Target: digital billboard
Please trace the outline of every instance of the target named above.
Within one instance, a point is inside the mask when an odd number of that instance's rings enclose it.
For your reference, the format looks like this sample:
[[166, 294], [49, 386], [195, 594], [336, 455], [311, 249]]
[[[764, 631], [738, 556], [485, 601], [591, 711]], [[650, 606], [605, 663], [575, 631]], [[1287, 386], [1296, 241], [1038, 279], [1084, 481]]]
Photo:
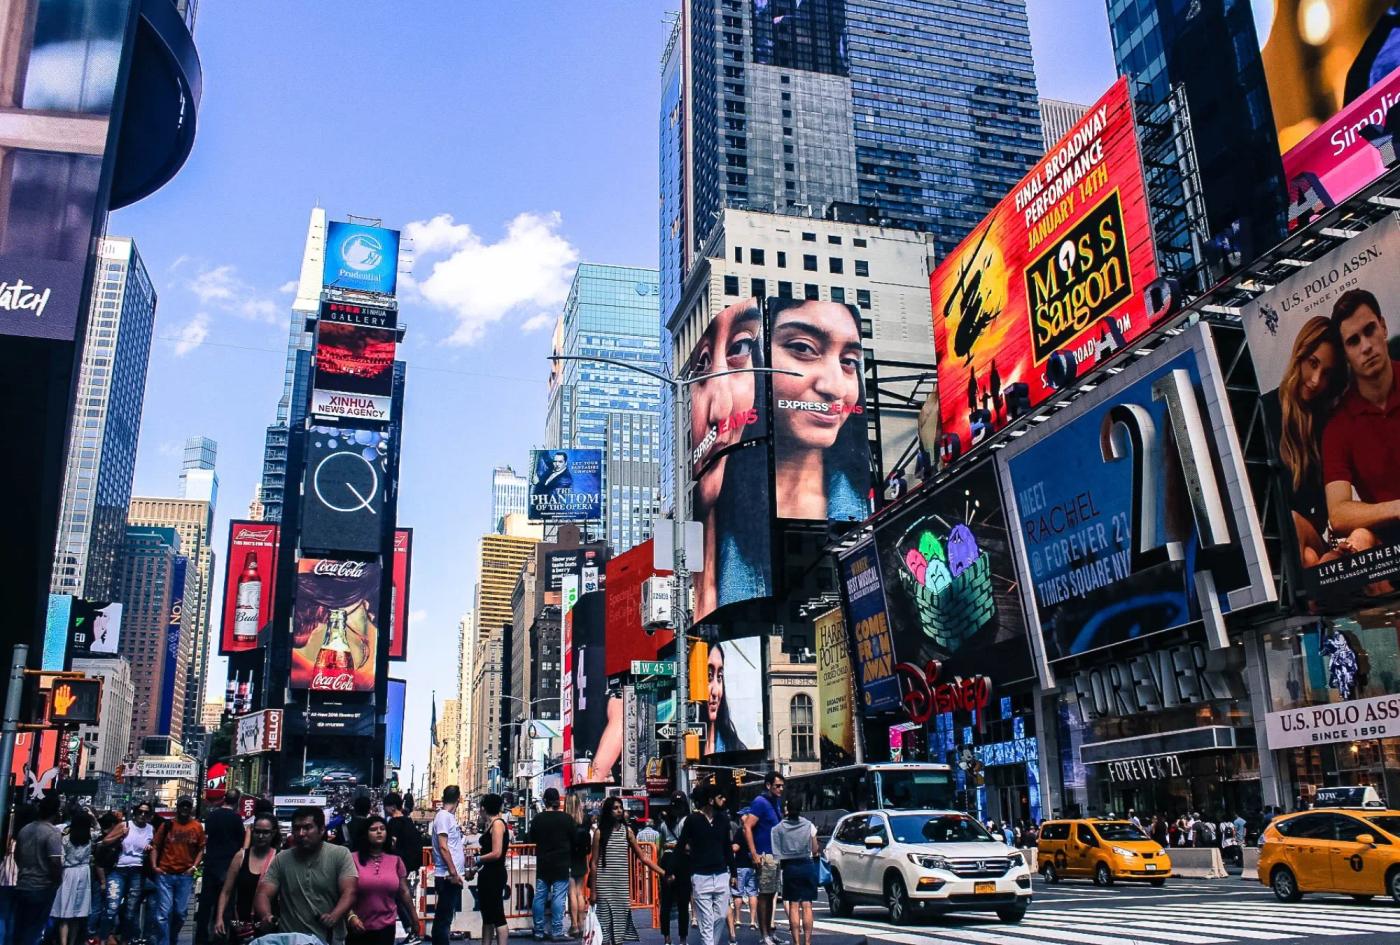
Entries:
[[383, 517], [389, 451], [389, 432], [326, 426], [312, 426], [307, 433], [305, 481], [302, 500], [301, 545], [303, 549], [368, 554], [380, 554], [384, 540]]
[[819, 757], [823, 769], [853, 764], [855, 759], [856, 720], [854, 706], [852, 673], [844, 618], [839, 607], [816, 617], [814, 624], [816, 646], [819, 732]]
[[629, 672], [632, 660], [656, 660], [661, 647], [669, 645], [675, 636], [669, 631], [648, 632], [642, 625], [641, 603], [642, 587], [646, 580], [658, 574], [653, 565], [653, 543], [649, 540], [606, 562], [605, 604], [608, 644], [605, 671], [610, 676]]
[[866, 712], [881, 712], [895, 710], [901, 704], [901, 690], [897, 674], [893, 635], [886, 603], [886, 593], [880, 570], [879, 556], [874, 541], [870, 540], [862, 543], [838, 559], [838, 567], [856, 661], [857, 680]]
[[583, 579], [585, 569], [596, 571], [605, 567], [609, 557], [609, 550], [605, 542], [576, 548], [543, 552], [544, 562], [545, 590], [549, 592], [558, 593], [562, 591], [563, 579], [571, 575]]
[[706, 756], [733, 752], [765, 750], [765, 680], [762, 663], [763, 636], [754, 635], [728, 640], [710, 645], [708, 652], [707, 677], [707, 701], [704, 709], [705, 739], [701, 753]]
[[413, 533], [412, 528], [397, 528], [395, 532], [392, 566], [388, 653], [388, 658], [393, 661], [406, 660], [406, 651], [410, 602], [409, 596], [410, 588]]
[[121, 602], [93, 601], [74, 597], [71, 609], [69, 631], [69, 652], [71, 657], [90, 656], [114, 656], [119, 652], [123, 607]]
[[346, 323], [320, 321], [316, 329], [315, 364], [311, 412], [315, 416], [386, 422], [390, 419], [393, 382], [393, 367], [397, 344], [397, 332], [393, 329], [381, 329]]
[[365, 305], [340, 301], [325, 300], [320, 303], [319, 312], [319, 323], [323, 325], [329, 323], [350, 325], [374, 329], [397, 329], [397, 309], [379, 305]]
[[870, 513], [871, 478], [860, 313], [854, 306], [816, 300], [776, 298], [768, 300], [769, 363], [773, 369], [789, 372], [771, 375], [775, 498], [778, 518], [862, 522]]
[[1262, 57], [1292, 205], [1324, 209], [1348, 198], [1385, 173], [1389, 136], [1400, 130], [1400, 60], [1395, 51], [1400, 42], [1400, 21], [1390, 0], [1350, 0], [1344, 3], [1321, 4], [1305, 0], [1253, 1], [1256, 15], [1269, 17], [1267, 28], [1258, 30], [1263, 41]]
[[331, 221], [327, 223], [323, 269], [323, 284], [332, 288], [394, 296], [396, 292], [400, 233], [395, 230], [340, 221]]
[[1203, 605], [1222, 614], [1274, 599], [1274, 588], [1209, 328], [1203, 324], [1184, 332], [1002, 450], [997, 456], [1030, 628], [1042, 640], [1045, 659], [1052, 663], [1203, 619]]
[[606, 669], [607, 632], [604, 592], [582, 594], [568, 615], [572, 630], [570, 638], [572, 682], [571, 744], [566, 744], [566, 764], [571, 765], [572, 779], [569, 783], [612, 783], [614, 766], [621, 760], [624, 738], [623, 702], [620, 690], [610, 692]]
[[380, 634], [381, 568], [378, 562], [308, 558], [298, 560], [291, 643], [292, 653], [290, 684], [291, 689], [336, 692], [373, 692]]
[[570, 449], [566, 450], [532, 450], [528, 517], [530, 521], [550, 523], [599, 521], [602, 517], [602, 486], [603, 452], [595, 449]]
[[234, 519], [229, 526], [228, 550], [225, 559], [226, 575], [219, 651], [222, 656], [256, 649], [259, 644], [259, 635], [272, 619], [277, 553], [281, 528], [275, 523]]
[[1274, 286], [1241, 309], [1271, 443], [1287, 495], [1293, 547], [1303, 569], [1304, 587], [1311, 596], [1355, 589], [1374, 595], [1400, 588], [1400, 514], [1394, 510], [1400, 497], [1400, 449], [1380, 404], [1395, 403], [1398, 368], [1392, 352], [1400, 341], [1400, 221], [1393, 215]]
[[189, 558], [180, 556], [173, 559], [170, 574], [169, 608], [161, 655], [162, 669], [156, 734], [171, 735], [176, 679], [179, 672], [178, 660], [181, 642], [184, 600], [186, 588]]
[[966, 452], [1030, 407], [1047, 399], [1057, 383], [1071, 382], [1085, 364], [1092, 365], [1116, 353], [1151, 327], [1145, 291], [1158, 274], [1128, 80], [1121, 77], [1072, 130], [1054, 146], [931, 275], [931, 291], [942, 427], [956, 455]]
[[405, 718], [407, 684], [405, 680], [389, 678], [387, 688], [386, 732], [385, 755], [387, 764], [394, 769], [402, 767], [403, 734]]

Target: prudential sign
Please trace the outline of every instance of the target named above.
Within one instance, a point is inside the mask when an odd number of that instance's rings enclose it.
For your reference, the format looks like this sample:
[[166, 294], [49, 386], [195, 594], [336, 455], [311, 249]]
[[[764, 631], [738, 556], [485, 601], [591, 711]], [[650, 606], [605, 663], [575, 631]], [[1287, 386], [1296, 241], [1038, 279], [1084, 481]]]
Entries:
[[345, 290], [390, 295], [396, 294], [397, 268], [400, 233], [395, 230], [336, 221], [328, 223], [323, 268], [323, 283], [327, 286]]

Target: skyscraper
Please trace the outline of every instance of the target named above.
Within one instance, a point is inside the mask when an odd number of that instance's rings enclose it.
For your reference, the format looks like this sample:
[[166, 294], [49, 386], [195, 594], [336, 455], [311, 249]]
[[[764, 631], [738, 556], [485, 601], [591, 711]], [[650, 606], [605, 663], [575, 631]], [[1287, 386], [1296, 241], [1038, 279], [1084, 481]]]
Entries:
[[1048, 98], [1041, 98], [1038, 103], [1045, 143], [1047, 151], [1073, 128], [1086, 114], [1089, 106]]
[[506, 516], [512, 514], [526, 514], [528, 510], [528, 479], [517, 474], [511, 466], [493, 468], [492, 479], [492, 498], [491, 531], [498, 534], [503, 533]]
[[100, 241], [77, 396], [82, 408], [74, 423], [66, 466], [51, 591], [107, 600], [114, 594], [118, 554], [125, 537], [126, 514], [132, 487], [157, 297], [136, 246], [129, 237], [109, 237]]
[[[126, 529], [116, 590], [118, 599], [123, 603], [123, 623], [118, 652], [130, 663], [135, 702], [127, 752], [134, 754], [143, 737], [167, 733], [179, 739], [183, 733], [174, 720], [182, 722], [186, 687], [185, 671], [189, 661], [188, 635], [181, 632], [178, 645], [173, 653], [167, 647], [173, 604], [180, 597], [187, 560], [181, 553], [181, 538], [174, 528], [133, 525]], [[167, 692], [170, 697], [170, 726], [161, 726], [161, 706]]]
[[217, 457], [217, 442], [210, 438], [201, 436], [192, 436], [185, 441], [182, 466], [179, 479], [179, 498], [205, 500], [212, 508], [217, 505], [218, 477], [215, 469]]

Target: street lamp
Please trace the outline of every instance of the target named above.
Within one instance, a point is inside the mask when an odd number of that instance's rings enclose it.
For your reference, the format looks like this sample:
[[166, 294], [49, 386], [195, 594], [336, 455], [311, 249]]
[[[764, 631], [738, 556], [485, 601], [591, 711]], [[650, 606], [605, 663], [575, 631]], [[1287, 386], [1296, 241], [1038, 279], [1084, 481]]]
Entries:
[[[671, 377], [626, 361], [604, 357], [564, 355], [555, 354], [548, 358], [552, 361], [584, 361], [606, 364], [646, 375], [667, 386], [672, 393], [673, 451], [674, 474], [673, 487], [673, 584], [672, 595], [676, 645], [676, 709], [679, 728], [676, 751], [676, 789], [687, 794], [689, 787], [686, 772], [685, 732], [687, 724], [686, 707], [688, 700], [688, 632], [689, 628], [688, 587], [689, 580], [684, 545], [684, 519], [681, 513], [688, 466], [683, 430], [688, 418], [688, 393], [692, 384], [723, 376], [737, 374], [780, 374], [801, 378], [801, 372], [772, 368], [754, 367], [723, 370], [688, 378]], [[707, 562], [706, 566], [715, 567], [718, 562]]]

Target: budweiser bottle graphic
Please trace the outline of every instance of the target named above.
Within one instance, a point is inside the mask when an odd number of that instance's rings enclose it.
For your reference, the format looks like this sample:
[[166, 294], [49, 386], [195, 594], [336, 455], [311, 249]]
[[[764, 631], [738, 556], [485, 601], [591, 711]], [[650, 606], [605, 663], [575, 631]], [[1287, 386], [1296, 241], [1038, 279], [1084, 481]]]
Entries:
[[258, 569], [255, 553], [249, 552], [245, 559], [245, 564], [237, 585], [233, 634], [235, 642], [243, 644], [254, 644], [258, 633], [262, 588], [262, 582]]
[[344, 609], [335, 609], [330, 612], [324, 637], [315, 662], [315, 671], [309, 689], [325, 691], [351, 691], [353, 686], [354, 663], [347, 634], [346, 615]]

